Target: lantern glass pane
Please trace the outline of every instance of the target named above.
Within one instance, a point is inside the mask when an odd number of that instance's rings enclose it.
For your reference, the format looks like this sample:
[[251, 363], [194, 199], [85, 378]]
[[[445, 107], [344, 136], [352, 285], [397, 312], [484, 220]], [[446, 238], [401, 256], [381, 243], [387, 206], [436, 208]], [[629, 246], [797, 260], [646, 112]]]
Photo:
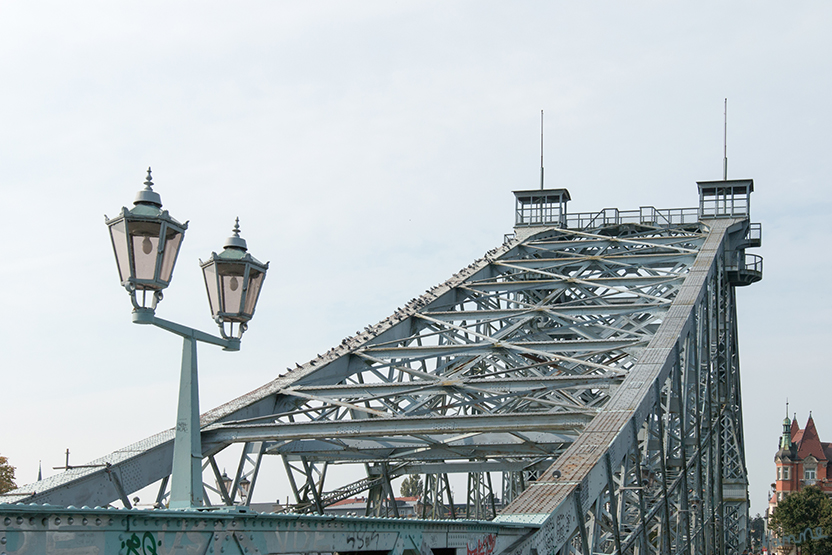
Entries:
[[181, 243], [183, 237], [183, 233], [168, 228], [166, 234], [166, 238], [161, 266], [160, 276], [160, 280], [166, 282], [170, 281]]
[[220, 309], [218, 286], [216, 272], [216, 267], [214, 263], [211, 263], [204, 267], [203, 268], [203, 273], [208, 294], [209, 303], [212, 314], [215, 318], [220, 311]]
[[264, 273], [252, 268], [251, 267], [249, 277], [249, 284], [244, 308], [243, 312], [249, 317], [253, 316], [254, 311], [265, 275]]
[[[156, 269], [158, 257], [158, 251], [159, 237], [161, 224], [157, 222], [132, 221], [127, 224], [131, 242], [134, 270], [133, 277], [138, 280], [146, 280], [151, 281], [156, 278]], [[136, 284], [139, 289], [143, 288], [141, 284]]]
[[158, 237], [140, 236], [131, 236], [135, 263], [135, 278], [139, 280], [153, 280], [155, 277], [155, 272], [157, 257], [158, 241]]
[[122, 283], [127, 282], [130, 277], [130, 273], [129, 254], [127, 244], [127, 239], [125, 229], [125, 221], [122, 220], [110, 226], [111, 239], [115, 253], [120, 277]]
[[222, 301], [223, 312], [232, 317], [238, 316], [242, 308], [241, 304], [244, 282], [245, 264], [223, 264], [219, 270], [221, 279]]

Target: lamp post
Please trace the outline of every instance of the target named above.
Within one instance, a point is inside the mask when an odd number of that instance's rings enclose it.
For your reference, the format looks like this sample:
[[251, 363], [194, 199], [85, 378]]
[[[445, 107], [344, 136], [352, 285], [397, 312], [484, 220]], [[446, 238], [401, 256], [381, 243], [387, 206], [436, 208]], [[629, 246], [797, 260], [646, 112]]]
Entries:
[[158, 326], [183, 338], [183, 350], [171, 480], [170, 507], [178, 510], [203, 506], [202, 453], [200, 433], [196, 344], [200, 341], [219, 346], [228, 351], [239, 351], [241, 337], [253, 315], [268, 266], [247, 253], [246, 241], [239, 236], [239, 218], [221, 254], [213, 253], [207, 263], [201, 262], [213, 318], [220, 328], [220, 337], [156, 317], [155, 309], [163, 297], [162, 292], [170, 283], [178, 254], [188, 223], [181, 224], [163, 210], [160, 195], [152, 190], [151, 171], [148, 167], [145, 188], [137, 194], [133, 209], [122, 208], [121, 213], [113, 219], [106, 219], [121, 281], [130, 296], [133, 305], [132, 318], [133, 323]]

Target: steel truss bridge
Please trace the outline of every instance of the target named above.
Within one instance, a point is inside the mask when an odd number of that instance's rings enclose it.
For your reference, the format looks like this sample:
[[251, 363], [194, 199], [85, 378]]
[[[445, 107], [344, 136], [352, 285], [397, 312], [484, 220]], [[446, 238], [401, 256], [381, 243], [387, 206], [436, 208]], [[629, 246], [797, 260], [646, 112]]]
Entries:
[[[0, 554], [334, 553], [411, 555], [704, 554], [742, 553], [747, 547], [748, 487], [743, 441], [735, 289], [762, 278], [762, 258], [744, 251], [761, 244], [761, 225], [749, 223], [752, 180], [700, 182], [698, 208], [568, 213], [566, 189], [515, 191], [516, 227], [502, 244], [380, 322], [254, 391], [201, 415], [205, 499], [215, 505], [192, 511], [166, 509], [174, 434], [170, 429], [84, 465], [0, 496]], [[263, 459], [280, 457], [295, 501], [278, 513], [254, 512], [248, 504], [261, 476]], [[419, 474], [423, 485], [415, 519], [399, 518], [392, 480]], [[366, 515], [331, 516], [326, 507], [359, 494], [367, 495]], [[241, 453], [235, 474], [224, 481], [216, 456], [233, 445]], [[326, 477], [335, 464], [361, 469], [354, 482], [333, 486]], [[157, 509], [133, 508], [130, 495], [155, 483]], [[450, 475], [467, 477], [465, 499], [453, 498]]]

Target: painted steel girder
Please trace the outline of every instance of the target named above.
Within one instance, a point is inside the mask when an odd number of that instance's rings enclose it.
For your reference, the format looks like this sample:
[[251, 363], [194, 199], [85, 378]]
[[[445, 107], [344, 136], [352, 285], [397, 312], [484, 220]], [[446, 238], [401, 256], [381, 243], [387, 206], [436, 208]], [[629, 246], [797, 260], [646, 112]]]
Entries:
[[431, 443], [430, 438], [422, 437], [383, 438], [339, 439], [314, 440], [310, 439], [270, 443], [266, 449], [267, 454], [282, 455], [292, 460], [302, 455], [311, 460], [338, 462], [388, 460], [400, 461], [463, 460], [484, 458], [495, 459], [501, 457], [529, 457], [552, 456], [563, 451], [578, 435], [531, 432], [514, 432], [501, 434], [465, 434], [455, 437], [439, 438]]
[[408, 358], [417, 360], [430, 357], [451, 356], [467, 356], [483, 354], [502, 349], [513, 350], [519, 350], [524, 349], [549, 353], [602, 352], [618, 349], [618, 350], [646, 345], [646, 339], [638, 340], [616, 339], [612, 340], [565, 340], [556, 342], [546, 341], [526, 341], [520, 342], [500, 341], [426, 346], [388, 347], [368, 347], [361, 350], [362, 353], [381, 358]]
[[247, 441], [269, 441], [314, 438], [323, 439], [343, 437], [347, 438], [368, 437], [373, 438], [418, 435], [424, 435], [432, 438], [429, 442], [447, 444], [448, 434], [461, 434], [495, 432], [561, 431], [568, 432], [580, 429], [593, 418], [590, 414], [578, 412], [564, 413], [540, 413], [485, 415], [442, 417], [414, 417], [357, 419], [350, 421], [316, 421], [274, 424], [238, 424], [227, 426], [220, 424], [203, 430], [203, 441], [208, 445], [216, 443], [225, 444]]
[[48, 553], [203, 553], [250, 554], [388, 553], [392, 555], [412, 555], [456, 551], [476, 553], [484, 545], [491, 554], [503, 552], [532, 531], [527, 527], [501, 527], [487, 522], [459, 521], [428, 522], [408, 519], [321, 516], [315, 515], [246, 513], [236, 510], [207, 512], [162, 510], [152, 511], [79, 508], [20, 506], [5, 506], [0, 516], [9, 521], [0, 525], [4, 540], [2, 550], [10, 555], [40, 555]]
[[646, 314], [666, 310], [669, 305], [644, 304], [630, 303], [620, 304], [603, 303], [599, 302], [595, 304], [586, 303], [579, 305], [532, 307], [521, 309], [513, 309], [501, 310], [484, 308], [480, 310], [464, 311], [450, 311], [446, 312], [434, 311], [429, 312], [430, 317], [437, 320], [458, 321], [490, 321], [529, 316], [537, 316], [536, 312], [543, 316], [550, 315], [557, 317], [576, 316], [589, 316], [600, 317], [623, 314]]
[[442, 393], [454, 388], [469, 387], [484, 391], [495, 391], [499, 393], [510, 393], [530, 392], [543, 389], [547, 390], [585, 387], [598, 388], [608, 388], [614, 384], [620, 384], [624, 377], [624, 373], [614, 374], [608, 375], [560, 376], [532, 376], [520, 378], [505, 378], [498, 381], [481, 378], [472, 378], [458, 377], [450, 379], [427, 381], [423, 384], [411, 382], [317, 385], [291, 387], [281, 390], [282, 394], [291, 395], [295, 392], [310, 396], [316, 396], [321, 398], [334, 397], [351, 399], [356, 398], [375, 398], [379, 396], [390, 396], [411, 393], [417, 388], [422, 393]]

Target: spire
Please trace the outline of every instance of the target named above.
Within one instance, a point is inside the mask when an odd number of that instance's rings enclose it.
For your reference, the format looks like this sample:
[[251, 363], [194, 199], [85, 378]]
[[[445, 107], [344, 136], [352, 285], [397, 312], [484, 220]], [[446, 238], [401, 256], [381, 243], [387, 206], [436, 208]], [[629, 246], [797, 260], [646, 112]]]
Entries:
[[780, 450], [790, 450], [792, 442], [791, 443], [792, 429], [792, 422], [788, 416], [788, 399], [786, 402], [786, 416], [783, 422], [783, 430], [780, 442]]
[[42, 463], [43, 462], [39, 461], [39, 465], [38, 476], [37, 481], [42, 481]]

